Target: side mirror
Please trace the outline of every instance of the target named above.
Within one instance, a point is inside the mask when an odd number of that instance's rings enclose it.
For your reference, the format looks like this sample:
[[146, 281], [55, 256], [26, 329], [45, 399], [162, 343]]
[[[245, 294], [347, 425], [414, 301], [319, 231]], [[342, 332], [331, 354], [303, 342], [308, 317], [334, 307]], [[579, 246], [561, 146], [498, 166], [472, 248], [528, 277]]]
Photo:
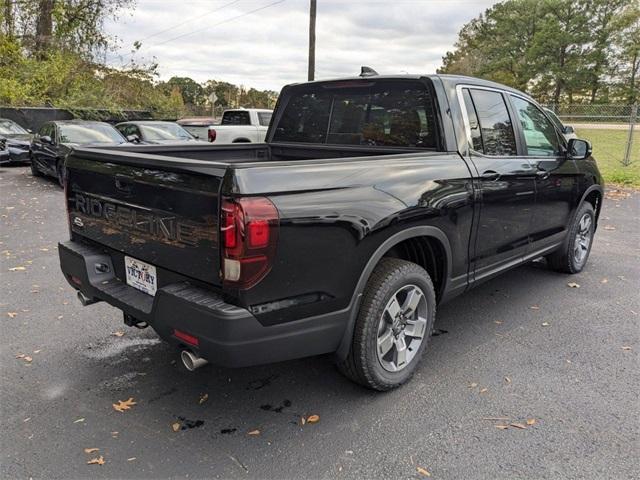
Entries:
[[53, 144], [52, 138], [50, 136], [46, 135], [40, 137], [40, 141], [43, 143], [49, 144]]
[[569, 125], [565, 125], [563, 129], [563, 133], [566, 134], [571, 134], [575, 133], [575, 131], [573, 127]]
[[26, 130], [29, 134], [33, 134], [33, 133], [32, 129], [28, 129], [30, 128], [26, 129]]
[[586, 140], [578, 139], [570, 139], [568, 143], [568, 158], [576, 160], [583, 160], [591, 156], [592, 152], [592, 147], [591, 143]]
[[135, 134], [131, 134], [126, 137], [127, 141], [133, 143], [140, 143], [140, 138]]

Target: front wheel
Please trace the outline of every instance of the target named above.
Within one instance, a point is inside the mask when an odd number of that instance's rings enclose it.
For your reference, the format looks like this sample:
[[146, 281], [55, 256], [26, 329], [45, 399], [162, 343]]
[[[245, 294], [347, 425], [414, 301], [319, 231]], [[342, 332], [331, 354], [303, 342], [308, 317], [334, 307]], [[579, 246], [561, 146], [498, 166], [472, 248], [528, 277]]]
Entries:
[[64, 188], [66, 181], [66, 176], [67, 172], [65, 167], [64, 160], [58, 160], [56, 164], [56, 170], [58, 182], [60, 186], [60, 187]]
[[393, 258], [383, 258], [375, 268], [367, 284], [355, 326], [351, 347], [346, 359], [338, 364], [338, 368], [350, 379], [364, 386], [381, 391], [389, 390], [397, 387], [409, 380], [415, 371], [430, 337], [435, 319], [436, 304], [434, 287], [428, 273], [417, 264]]
[[42, 172], [39, 170], [37, 166], [33, 157], [34, 156], [31, 156], [30, 161], [30, 166], [31, 172], [33, 177], [39, 177], [43, 176]]
[[593, 240], [595, 229], [595, 213], [593, 207], [590, 203], [584, 202], [576, 213], [573, 223], [569, 229], [567, 239], [561, 249], [547, 256], [547, 262], [552, 269], [560, 272], [573, 274], [581, 272], [586, 264], [589, 256]]

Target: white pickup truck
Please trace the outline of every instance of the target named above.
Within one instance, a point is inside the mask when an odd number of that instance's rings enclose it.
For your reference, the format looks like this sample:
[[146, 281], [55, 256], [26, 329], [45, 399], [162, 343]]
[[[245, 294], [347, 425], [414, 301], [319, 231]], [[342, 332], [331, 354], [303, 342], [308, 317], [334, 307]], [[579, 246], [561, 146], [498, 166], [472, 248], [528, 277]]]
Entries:
[[220, 144], [239, 143], [263, 143], [272, 115], [273, 110], [261, 109], [234, 109], [224, 111], [220, 125], [216, 125], [208, 127], [208, 133], [207, 137], [208, 141]]

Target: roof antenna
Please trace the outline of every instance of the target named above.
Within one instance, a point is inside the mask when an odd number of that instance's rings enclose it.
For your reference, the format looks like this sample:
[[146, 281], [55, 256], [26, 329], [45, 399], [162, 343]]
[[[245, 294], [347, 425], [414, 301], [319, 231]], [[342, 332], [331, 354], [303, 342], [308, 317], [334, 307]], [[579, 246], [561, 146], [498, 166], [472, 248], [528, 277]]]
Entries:
[[374, 76], [379, 75], [375, 70], [367, 66], [361, 66], [361, 72], [359, 76], [362, 77]]

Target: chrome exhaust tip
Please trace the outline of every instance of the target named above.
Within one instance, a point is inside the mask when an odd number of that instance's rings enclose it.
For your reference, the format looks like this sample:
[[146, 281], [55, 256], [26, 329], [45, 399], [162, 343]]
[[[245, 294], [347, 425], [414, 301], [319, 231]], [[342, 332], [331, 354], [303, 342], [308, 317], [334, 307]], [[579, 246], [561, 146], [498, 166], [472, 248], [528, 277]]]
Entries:
[[77, 297], [80, 302], [82, 306], [86, 306], [91, 305], [98, 302], [100, 300], [96, 299], [90, 298], [85, 295], [80, 291], [77, 292]]
[[189, 350], [183, 350], [181, 353], [181, 360], [185, 368], [189, 371], [194, 371], [199, 368], [207, 364], [209, 362], [202, 358], [197, 356]]

